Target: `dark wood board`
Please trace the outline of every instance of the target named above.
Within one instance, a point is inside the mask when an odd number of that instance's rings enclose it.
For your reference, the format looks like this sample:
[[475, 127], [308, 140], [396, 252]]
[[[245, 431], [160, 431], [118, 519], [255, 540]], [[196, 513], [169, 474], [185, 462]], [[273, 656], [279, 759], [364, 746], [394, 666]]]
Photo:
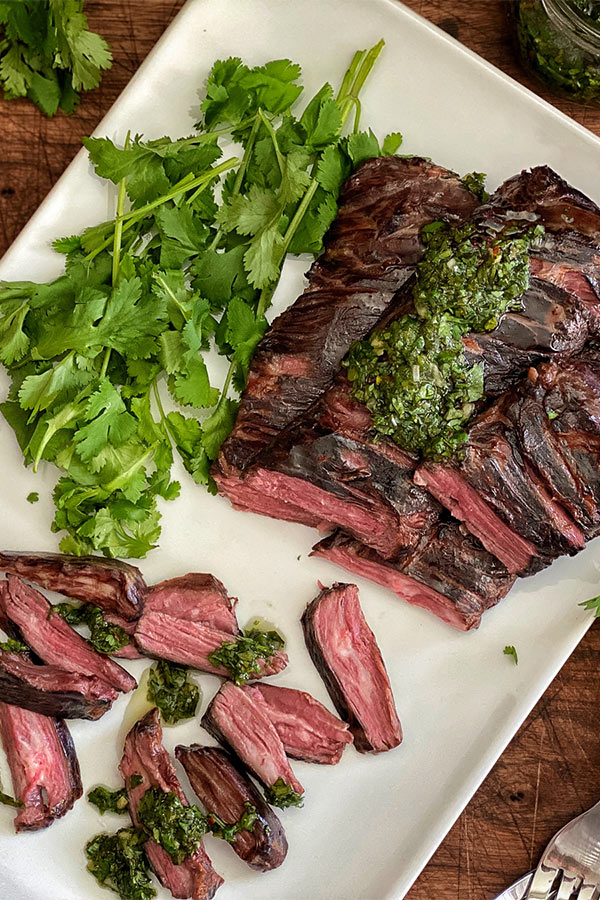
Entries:
[[[409, 900], [488, 900], [535, 863], [546, 842], [560, 826], [597, 800], [600, 794], [600, 743], [597, 726], [600, 703], [600, 622], [588, 633], [517, 734], [407, 896]], [[48, 120], [26, 101], [0, 102], [0, 253], [4, 252], [79, 149], [81, 137], [95, 128], [182, 4], [182, 0], [89, 0], [87, 10], [91, 25], [107, 37], [116, 60], [111, 71], [105, 74], [99, 89], [85, 96], [75, 115]], [[409, 6], [600, 135], [600, 109], [586, 108], [555, 98], [522, 71], [514, 58], [506, 18], [506, 3], [501, 0], [406, 0]], [[518, 621], [514, 641], [518, 648]]]

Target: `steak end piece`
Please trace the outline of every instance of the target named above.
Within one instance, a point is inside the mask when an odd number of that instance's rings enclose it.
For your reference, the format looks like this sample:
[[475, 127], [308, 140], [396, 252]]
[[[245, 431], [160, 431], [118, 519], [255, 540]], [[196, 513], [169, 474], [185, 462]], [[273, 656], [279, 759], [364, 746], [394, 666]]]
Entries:
[[[162, 731], [158, 711], [155, 707], [135, 724], [127, 736], [119, 769], [126, 783], [130, 816], [135, 826], [140, 827], [137, 812], [139, 802], [148, 789], [153, 788], [167, 792], [174, 792], [185, 807], [189, 804], [180, 785], [172, 762], [169, 755], [162, 745]], [[178, 900], [211, 900], [224, 880], [214, 869], [202, 845], [181, 864], [176, 865], [166, 851], [150, 838], [144, 845], [149, 861], [161, 884]], [[131, 779], [133, 775], [141, 776], [142, 782], [132, 787]]]
[[230, 682], [225, 682], [212, 700], [203, 717], [202, 724], [210, 734], [228, 747], [241, 761], [268, 789], [280, 779], [294, 792], [301, 796], [304, 792], [304, 788], [295, 776], [289, 764], [283, 744], [275, 728], [263, 711], [262, 705], [256, 704], [248, 693], [243, 689]]
[[340, 715], [349, 723], [357, 751], [377, 753], [392, 749], [402, 742], [402, 733], [388, 676], [375, 636], [367, 624], [361, 609], [356, 585], [337, 583], [330, 588], [324, 588], [303, 612], [302, 621], [306, 644], [312, 659], [321, 676]]
[[233, 824], [239, 820], [246, 810], [245, 803], [249, 803], [255, 808], [257, 816], [252, 830], [239, 832], [234, 838], [232, 846], [237, 855], [251, 867], [263, 872], [278, 868], [283, 862], [287, 854], [288, 845], [283, 827], [278, 817], [261, 796], [254, 785], [231, 755], [222, 749], [194, 744], [189, 747], [177, 746], [174, 753], [184, 767], [193, 789], [207, 812], [215, 814], [228, 824]]
[[243, 688], [262, 709], [274, 726], [283, 744], [286, 754], [292, 758], [319, 764], [334, 765], [339, 762], [346, 746], [354, 741], [348, 725], [332, 714], [327, 708], [308, 693], [300, 690], [264, 683], [258, 683]]
[[28, 553], [9, 551], [0, 551], [0, 571], [19, 576], [44, 588], [97, 606], [109, 613], [114, 613], [129, 621], [137, 620], [143, 607], [147, 586], [139, 569], [122, 561], [93, 556], [80, 557], [57, 553]]
[[0, 694], [2, 702], [18, 706], [45, 716], [51, 716], [59, 718], [79, 718], [97, 720], [107, 712], [118, 695], [112, 687], [98, 678], [66, 671], [58, 666], [38, 665], [31, 660], [27, 654], [0, 651]]
[[78, 761], [70, 733], [64, 721], [45, 716], [35, 712], [0, 702], [0, 731], [10, 770], [16, 798], [24, 804], [15, 817], [15, 828], [17, 832], [42, 829], [67, 813], [82, 794], [82, 786]]

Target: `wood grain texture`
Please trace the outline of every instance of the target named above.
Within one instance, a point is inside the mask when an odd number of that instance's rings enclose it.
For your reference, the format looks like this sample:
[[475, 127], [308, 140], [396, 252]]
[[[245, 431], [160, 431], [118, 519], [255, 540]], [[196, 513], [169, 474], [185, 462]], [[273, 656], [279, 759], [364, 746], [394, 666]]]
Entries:
[[[600, 743], [597, 726], [600, 703], [600, 622], [586, 636], [516, 736], [409, 893], [408, 900], [489, 900], [534, 864], [552, 834], [569, 819], [595, 802], [600, 794]], [[104, 75], [100, 89], [85, 95], [76, 115], [48, 120], [27, 101], [0, 102], [0, 253], [4, 252], [80, 147], [80, 140], [97, 125], [182, 4], [183, 0], [88, 0], [87, 9], [91, 26], [105, 35], [111, 45], [115, 60], [112, 70]], [[600, 135], [600, 109], [588, 109], [552, 97], [520, 69], [513, 56], [503, 0], [407, 0], [408, 5]]]

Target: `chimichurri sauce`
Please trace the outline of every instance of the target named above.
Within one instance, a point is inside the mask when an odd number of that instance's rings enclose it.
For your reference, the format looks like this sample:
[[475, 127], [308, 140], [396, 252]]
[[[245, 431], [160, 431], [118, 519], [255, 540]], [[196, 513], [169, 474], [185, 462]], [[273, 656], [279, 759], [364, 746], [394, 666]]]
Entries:
[[472, 224], [453, 228], [442, 221], [424, 227], [422, 236], [426, 246], [424, 256], [418, 265], [414, 296], [415, 314], [405, 315], [353, 346], [344, 362], [354, 397], [366, 405], [372, 414], [375, 430], [381, 435], [389, 436], [402, 448], [435, 458], [454, 456], [466, 439], [466, 425], [483, 393], [483, 368], [481, 364], [469, 365], [464, 355], [462, 337], [468, 333], [489, 331], [495, 328], [503, 312], [521, 308], [520, 296], [529, 285], [529, 249], [544, 231], [538, 226], [525, 230], [509, 227], [496, 234]]

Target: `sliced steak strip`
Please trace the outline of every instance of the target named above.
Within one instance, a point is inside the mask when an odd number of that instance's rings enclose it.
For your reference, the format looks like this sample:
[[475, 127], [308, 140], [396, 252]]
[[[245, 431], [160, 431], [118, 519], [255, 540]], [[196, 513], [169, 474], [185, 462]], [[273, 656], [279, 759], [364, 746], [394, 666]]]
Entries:
[[418, 468], [415, 474], [416, 483], [424, 486], [437, 499], [444, 504], [455, 518], [465, 523], [471, 533], [480, 540], [486, 549], [505, 565], [508, 571], [513, 574], [527, 574], [546, 564], [539, 557], [538, 552], [533, 544], [519, 535], [499, 516], [462, 475], [458, 469], [451, 466], [432, 463], [425, 463]]
[[0, 555], [0, 571], [19, 576], [49, 590], [95, 605], [128, 621], [137, 620], [142, 608], [147, 587], [140, 571], [136, 567], [118, 560], [110, 560], [95, 556], [79, 557], [56, 553], [26, 553], [3, 551]]
[[363, 615], [356, 585], [338, 583], [329, 588], [324, 588], [303, 612], [302, 621], [306, 644], [312, 659], [321, 676], [340, 715], [349, 722], [357, 751], [378, 753], [397, 747], [402, 742], [402, 733], [388, 676], [376, 640]]
[[67, 813], [82, 794], [82, 787], [78, 762], [70, 733], [64, 721], [48, 717], [32, 711], [0, 702], [0, 731], [10, 770], [16, 798], [23, 803], [23, 808], [18, 810], [15, 820], [16, 832], [45, 828]]
[[[486, 516], [492, 526], [486, 534], [483, 504], [515, 534], [514, 545], [518, 535], [534, 547], [537, 558], [529, 569], [518, 569], [520, 574], [526, 574], [562, 554], [574, 554], [584, 547], [584, 534], [559, 503], [553, 499], [542, 478], [523, 455], [512, 423], [519, 418], [520, 391], [509, 391], [496, 400], [472, 425], [462, 459], [453, 465], [427, 463], [416, 472], [415, 480], [433, 490], [437, 499], [444, 503], [491, 552], [497, 552], [500, 538], [503, 563], [510, 565], [509, 534], [500, 535], [495, 518]], [[461, 489], [461, 478], [478, 494], [481, 502], [477, 507], [469, 502], [473, 495]], [[450, 495], [444, 495], [444, 485], [454, 486]], [[517, 548], [525, 554], [527, 547]], [[511, 569], [517, 568], [514, 560]]]
[[239, 832], [233, 840], [232, 847], [239, 857], [254, 869], [265, 872], [279, 867], [286, 857], [288, 847], [284, 829], [279, 819], [232, 756], [221, 749], [194, 744], [189, 747], [177, 746], [174, 753], [187, 773], [191, 785], [207, 812], [215, 814], [228, 824], [233, 824], [239, 820], [246, 810], [245, 803], [250, 803], [255, 808], [257, 817], [252, 830]]
[[600, 362], [593, 350], [587, 348], [580, 356], [558, 364], [551, 362], [532, 370], [521, 390], [521, 400], [515, 420], [515, 426], [523, 453], [544, 481], [553, 497], [564, 506], [583, 531], [587, 540], [596, 536], [600, 530]]
[[68, 672], [58, 666], [36, 665], [26, 654], [0, 651], [0, 694], [3, 702], [36, 712], [42, 715], [64, 718], [80, 718], [96, 720], [109, 710], [118, 693], [105, 682], [95, 677]]
[[339, 213], [329, 232], [325, 252], [308, 273], [309, 285], [300, 298], [273, 322], [254, 355], [235, 428], [223, 446], [215, 474], [222, 492], [227, 493], [226, 479], [247, 469], [279, 432], [309, 408], [328, 387], [351, 344], [369, 332], [411, 274], [423, 250], [419, 234], [424, 224], [443, 217], [453, 222], [464, 222], [478, 203], [473, 194], [466, 190], [456, 175], [421, 158], [387, 157], [368, 161], [347, 181], [341, 193]]
[[202, 719], [202, 724], [213, 737], [228, 746], [251, 772], [268, 788], [272, 786], [280, 779], [296, 793], [303, 794], [305, 790], [295, 776], [290, 766], [281, 740], [275, 728], [263, 710], [263, 706], [255, 703], [250, 695], [232, 683], [225, 682], [211, 702]]
[[203, 623], [230, 634], [239, 634], [240, 631], [235, 614], [235, 605], [237, 600], [229, 597], [223, 584], [211, 574], [191, 573], [186, 575], [169, 579], [151, 586], [148, 592], [145, 608], [146, 612], [162, 612], [176, 618]]
[[[221, 647], [224, 642], [230, 642], [237, 637], [229, 632], [224, 632], [199, 622], [176, 618], [161, 612], [145, 612], [140, 619], [136, 632], [136, 641], [146, 655], [169, 660], [217, 675], [228, 677], [230, 673], [227, 669], [212, 664], [207, 657]], [[277, 650], [270, 660], [259, 661], [261, 669], [256, 678], [275, 674], [286, 667], [288, 660], [287, 654]]]
[[[184, 806], [189, 805], [177, 778], [175, 769], [169, 755], [162, 745], [162, 730], [157, 709], [152, 709], [134, 725], [126, 738], [123, 755], [119, 768], [126, 784], [130, 816], [135, 826], [140, 827], [137, 812], [139, 802], [149, 788], [175, 793]], [[202, 845], [181, 864], [176, 865], [166, 851], [150, 838], [144, 846], [147, 857], [161, 884], [178, 900], [210, 900], [224, 881], [214, 869]], [[131, 779], [135, 774], [142, 777], [141, 783], [132, 788]]]
[[27, 585], [15, 576], [8, 576], [8, 590], [0, 598], [7, 616], [20, 630], [26, 641], [41, 659], [48, 663], [62, 668], [68, 671], [96, 677], [118, 691], [129, 692], [137, 686], [136, 680], [118, 664], [93, 650], [87, 641], [82, 637], [56, 613], [52, 612], [52, 606], [41, 593]]
[[406, 552], [391, 560], [385, 560], [370, 548], [338, 531], [314, 546], [311, 555], [322, 557], [340, 565], [349, 571], [389, 588], [409, 603], [425, 608], [449, 624], [464, 631], [479, 627], [482, 614], [506, 595], [514, 583], [515, 577], [509, 574], [503, 564], [484, 549], [480, 542], [462, 532], [456, 523], [442, 522], [425, 535], [416, 551]]
[[337, 718], [322, 704], [306, 692], [274, 685], [260, 683], [243, 688], [263, 710], [275, 728], [283, 744], [286, 754], [293, 758], [314, 763], [333, 765], [339, 762], [346, 745], [354, 741], [346, 723]]

